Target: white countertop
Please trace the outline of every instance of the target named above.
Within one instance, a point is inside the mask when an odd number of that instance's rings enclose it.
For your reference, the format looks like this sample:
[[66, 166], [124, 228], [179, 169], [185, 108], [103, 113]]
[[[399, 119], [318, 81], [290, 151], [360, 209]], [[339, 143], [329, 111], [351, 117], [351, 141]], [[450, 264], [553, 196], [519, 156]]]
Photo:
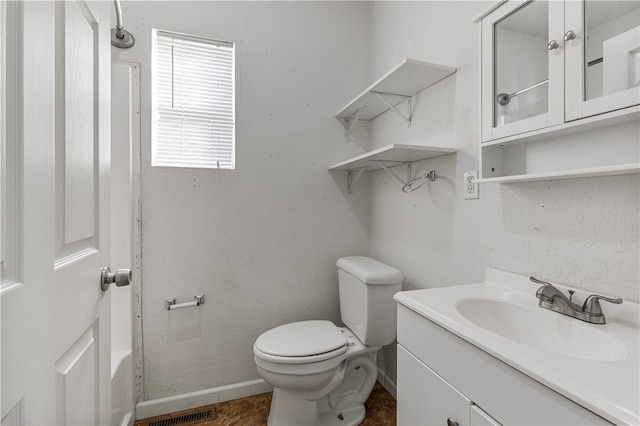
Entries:
[[[535, 294], [540, 285], [531, 282], [524, 276], [487, 268], [485, 283], [400, 292], [393, 297], [398, 302], [555, 391], [613, 423], [636, 425], [640, 424], [640, 309], [638, 304], [626, 301], [620, 306], [601, 301], [602, 309], [607, 319], [607, 324], [599, 325], [591, 324], [539, 307]], [[540, 309], [543, 314], [561, 317], [580, 322], [580, 326], [593, 328], [625, 343], [628, 349], [628, 355], [625, 359], [614, 361], [598, 361], [561, 355], [516, 342], [480, 327], [463, 316], [456, 308], [456, 304], [468, 299], [488, 299], [514, 304], [530, 309]], [[588, 294], [577, 290], [573, 300], [581, 304]]]

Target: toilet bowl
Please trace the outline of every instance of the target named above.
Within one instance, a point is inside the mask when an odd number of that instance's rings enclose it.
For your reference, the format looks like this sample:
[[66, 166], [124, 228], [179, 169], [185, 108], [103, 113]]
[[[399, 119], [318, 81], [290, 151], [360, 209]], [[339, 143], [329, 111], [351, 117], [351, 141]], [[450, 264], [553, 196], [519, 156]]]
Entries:
[[267, 331], [258, 337], [253, 348], [255, 362], [259, 373], [266, 382], [274, 386], [272, 401], [268, 421], [268, 425], [334, 425], [349, 426], [359, 424], [365, 417], [364, 404], [375, 384], [378, 372], [376, 355], [381, 346], [394, 342], [396, 330], [396, 313], [393, 295], [401, 289], [402, 275], [396, 269], [367, 257], [354, 256], [338, 259], [341, 318], [348, 327], [339, 327], [330, 321], [312, 320], [285, 324]]
[[[380, 346], [366, 347], [347, 327], [338, 327], [328, 321], [303, 321], [278, 327], [260, 336], [254, 345], [254, 358], [260, 374], [266, 382], [275, 387], [268, 421], [269, 425], [320, 425], [338, 424], [347, 426], [360, 424], [365, 415], [364, 404], [377, 380], [377, 367], [375, 356]], [[284, 335], [290, 338], [287, 351], [280, 349], [278, 355], [273, 354], [274, 342], [285, 342]]]

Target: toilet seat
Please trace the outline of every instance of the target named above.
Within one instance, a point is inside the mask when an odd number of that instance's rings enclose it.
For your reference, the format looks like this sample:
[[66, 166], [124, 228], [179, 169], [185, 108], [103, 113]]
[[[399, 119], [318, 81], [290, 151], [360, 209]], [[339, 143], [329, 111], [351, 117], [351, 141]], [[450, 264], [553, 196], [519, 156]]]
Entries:
[[341, 330], [330, 321], [312, 320], [286, 324], [272, 329], [259, 336], [254, 345], [254, 354], [258, 357], [273, 362], [287, 364], [297, 364], [318, 362], [336, 357], [346, 352], [348, 347], [347, 337]]

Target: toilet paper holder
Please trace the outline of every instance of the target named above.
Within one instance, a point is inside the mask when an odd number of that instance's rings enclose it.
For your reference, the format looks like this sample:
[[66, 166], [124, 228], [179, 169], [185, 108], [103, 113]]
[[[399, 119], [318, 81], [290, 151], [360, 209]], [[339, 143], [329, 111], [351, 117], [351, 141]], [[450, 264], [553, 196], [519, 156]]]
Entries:
[[185, 308], [192, 307], [196, 307], [204, 304], [205, 300], [205, 295], [194, 295], [194, 301], [190, 302], [178, 303], [176, 302], [176, 298], [169, 299], [165, 299], [165, 306], [166, 310], [172, 310]]

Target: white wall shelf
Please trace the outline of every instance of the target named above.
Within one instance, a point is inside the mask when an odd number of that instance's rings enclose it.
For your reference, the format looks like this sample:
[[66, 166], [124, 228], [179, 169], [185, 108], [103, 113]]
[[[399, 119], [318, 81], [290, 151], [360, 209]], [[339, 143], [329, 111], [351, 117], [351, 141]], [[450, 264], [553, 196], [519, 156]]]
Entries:
[[639, 131], [640, 107], [636, 106], [525, 133], [487, 142], [481, 144], [481, 168], [482, 174], [479, 183], [507, 183], [615, 175], [640, 173], [640, 156]]
[[374, 171], [382, 168], [381, 163], [387, 163], [392, 166], [393, 163], [404, 164], [423, 160], [456, 152], [454, 148], [427, 146], [408, 144], [391, 144], [383, 147], [341, 162], [329, 167], [329, 171], [340, 170], [349, 170], [364, 169], [364, 171]]
[[640, 163], [631, 163], [629, 164], [619, 165], [603, 167], [599, 167], [543, 173], [537, 173], [478, 179], [477, 183], [514, 183], [536, 181], [577, 178], [620, 175], [640, 173]]
[[[380, 78], [338, 112], [335, 116], [344, 124], [346, 132], [345, 137], [349, 141], [352, 126], [359, 120], [371, 121], [391, 108], [410, 126], [412, 118], [412, 97], [421, 91], [454, 73], [456, 69], [451, 67], [439, 65], [412, 59], [405, 59]], [[406, 114], [396, 107], [408, 100], [408, 110]]]
[[548, 139], [554, 137], [556, 138], [576, 133], [599, 129], [605, 127], [617, 125], [640, 120], [640, 106], [634, 106], [587, 118], [573, 121], [520, 134], [482, 143], [482, 148], [498, 145], [500, 146], [533, 142]]
[[[329, 167], [329, 171], [336, 171], [340, 170], [348, 172], [348, 191], [351, 192], [351, 188], [363, 172], [368, 172], [383, 169], [389, 171], [390, 167], [407, 164], [457, 152], [454, 148], [427, 146], [408, 144], [391, 144], [386, 146], [352, 158], [341, 162]], [[392, 175], [406, 184], [407, 182], [397, 176], [395, 173], [391, 172]], [[409, 171], [408, 182], [412, 178]], [[357, 172], [355, 178], [351, 173]]]

